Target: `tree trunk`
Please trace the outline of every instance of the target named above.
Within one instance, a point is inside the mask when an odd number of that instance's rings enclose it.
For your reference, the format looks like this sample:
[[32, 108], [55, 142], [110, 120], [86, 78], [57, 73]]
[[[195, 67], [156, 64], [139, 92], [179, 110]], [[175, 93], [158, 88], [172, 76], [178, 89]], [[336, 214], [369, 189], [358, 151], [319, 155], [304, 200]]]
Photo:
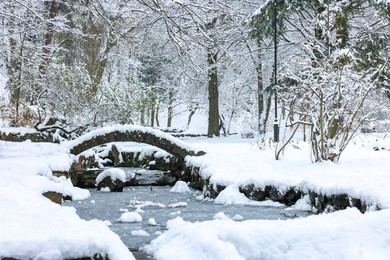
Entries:
[[343, 48], [347, 46], [346, 45], [348, 37], [347, 16], [347, 15], [345, 12], [341, 11], [340, 11], [336, 13], [336, 33], [337, 45], [335, 45], [339, 48]]
[[42, 60], [39, 66], [38, 70], [39, 72], [38, 77], [38, 82], [34, 86], [31, 102], [34, 105], [37, 101], [38, 95], [42, 92], [43, 88], [43, 82], [45, 78], [47, 70], [50, 60], [51, 50], [51, 46], [53, 41], [54, 31], [54, 26], [52, 21], [57, 15], [59, 8], [59, 4], [56, 0], [52, 0], [50, 4], [49, 11], [49, 20], [46, 31], [45, 30], [42, 52]]
[[262, 53], [260, 44], [258, 44], [257, 63], [256, 69], [257, 77], [257, 92], [258, 112], [258, 130], [260, 134], [264, 134], [266, 131], [266, 119], [267, 119], [264, 114], [264, 90], [263, 86], [262, 65]]
[[217, 59], [217, 54], [211, 48], [208, 51], [208, 94], [209, 104], [208, 127], [208, 137], [219, 136], [219, 131], [220, 127], [219, 122], [219, 99], [218, 86], [217, 63], [216, 65]]
[[10, 54], [7, 66], [7, 74], [9, 75], [9, 79], [7, 82], [7, 86], [10, 91], [11, 97], [11, 103], [15, 108], [15, 113], [14, 118], [12, 124], [17, 124], [19, 117], [19, 107], [21, 92], [21, 82], [23, 47], [23, 41], [18, 48], [18, 45], [15, 33], [15, 26], [16, 27], [14, 15], [15, 6], [11, 3], [9, 3], [9, 7], [11, 15], [9, 21], [9, 33], [10, 35], [9, 40], [10, 50]]
[[168, 128], [172, 126], [173, 109], [174, 93], [173, 89], [169, 88], [168, 93], [168, 113], [167, 126]]

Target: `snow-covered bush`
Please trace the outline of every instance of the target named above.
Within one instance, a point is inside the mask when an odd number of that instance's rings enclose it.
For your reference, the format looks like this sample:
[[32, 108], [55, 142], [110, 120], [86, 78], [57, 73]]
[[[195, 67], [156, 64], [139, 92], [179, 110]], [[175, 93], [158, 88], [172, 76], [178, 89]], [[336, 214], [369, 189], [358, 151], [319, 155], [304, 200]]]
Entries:
[[339, 69], [334, 69], [334, 64], [328, 63], [327, 65], [316, 67], [317, 68], [310, 67], [291, 77], [297, 84], [289, 88], [295, 90], [289, 93], [287, 97], [290, 103], [289, 114], [290, 125], [296, 127], [302, 124], [308, 125], [310, 130], [313, 161], [319, 161], [326, 160], [337, 161], [344, 150], [355, 133], [366, 119], [370, 116], [370, 111], [363, 112], [364, 104], [369, 96], [377, 87], [377, 81], [372, 79], [381, 72], [382, 67], [371, 71], [371, 73], [354, 71], [352, 66], [345, 66]]

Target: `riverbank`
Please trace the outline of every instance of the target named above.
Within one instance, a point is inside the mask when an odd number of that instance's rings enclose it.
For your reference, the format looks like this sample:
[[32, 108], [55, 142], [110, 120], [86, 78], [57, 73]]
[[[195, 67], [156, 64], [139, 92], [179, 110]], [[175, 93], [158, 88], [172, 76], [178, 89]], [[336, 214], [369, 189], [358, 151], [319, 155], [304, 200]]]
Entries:
[[[312, 190], [328, 195], [344, 193], [363, 200], [372, 206], [364, 215], [353, 209], [288, 221], [259, 221], [252, 220], [237, 222], [232, 219], [203, 221], [198, 223], [184, 221], [179, 217], [167, 223], [168, 230], [143, 249], [158, 259], [176, 259], [185, 257], [189, 259], [234, 259], [281, 259], [302, 259], [307, 257], [321, 259], [386, 259], [390, 254], [390, 244], [388, 240], [390, 209], [390, 180], [388, 170], [390, 166], [388, 136], [358, 136], [342, 157], [340, 163], [324, 163], [314, 164], [310, 163], [307, 143], [295, 142], [288, 147], [281, 161], [274, 161], [274, 150], [273, 146], [259, 144], [255, 139], [242, 139], [238, 136], [226, 138], [194, 138], [183, 140], [206, 152], [204, 157], [186, 157], [189, 161], [200, 168], [200, 174], [214, 185], [222, 185], [228, 188], [216, 198], [222, 203], [239, 204], [248, 201], [238, 188], [250, 184], [263, 187], [269, 184], [282, 189], [293, 186]], [[0, 217], [0, 256], [22, 258], [72, 258], [92, 255], [91, 251], [102, 252], [112, 259], [130, 259], [134, 258], [119, 238], [100, 221], [85, 221], [80, 219], [72, 208], [64, 207], [54, 204], [40, 194], [49, 191], [55, 191], [70, 195], [75, 199], [86, 199], [90, 194], [74, 187], [65, 179], [52, 176], [51, 172], [69, 169], [71, 162], [68, 151], [57, 144], [12, 143], [0, 141], [0, 197], [7, 198], [0, 201], [1, 212]], [[297, 207], [308, 206], [301, 199]]]

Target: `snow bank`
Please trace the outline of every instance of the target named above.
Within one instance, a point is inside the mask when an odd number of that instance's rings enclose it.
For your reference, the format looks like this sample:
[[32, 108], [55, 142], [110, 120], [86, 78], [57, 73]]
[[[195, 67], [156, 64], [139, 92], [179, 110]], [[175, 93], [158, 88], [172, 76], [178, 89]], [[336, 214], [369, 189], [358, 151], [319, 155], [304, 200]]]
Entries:
[[65, 207], [55, 204], [41, 194], [47, 191], [54, 191], [69, 195], [76, 199], [84, 199], [90, 196], [88, 191], [73, 187], [70, 181], [63, 177], [59, 178], [52, 175], [52, 171], [67, 171], [72, 161], [69, 157], [68, 150], [56, 144], [33, 143], [29, 142], [15, 143], [0, 141], [0, 231], [0, 258], [11, 257], [18, 259], [65, 259], [92, 256], [96, 253], [106, 254], [112, 259], [135, 259], [117, 235], [112, 232], [103, 222], [95, 220], [87, 221], [80, 219], [73, 208]]
[[191, 223], [185, 221], [179, 217], [168, 222], [168, 230], [143, 249], [150, 254], [161, 260], [176, 259], [232, 260], [245, 259], [325, 259], [343, 259], [347, 260], [368, 259], [389, 259], [390, 251], [390, 243], [388, 237], [390, 230], [390, 210], [384, 210], [377, 212], [362, 214], [357, 209], [348, 209], [346, 210], [324, 215], [318, 215], [300, 219], [287, 220], [254, 220], [238, 222], [228, 219], [219, 219], [210, 221]]
[[252, 183], [259, 188], [263, 188], [267, 185], [271, 185], [277, 188], [282, 192], [291, 187], [297, 187], [304, 191], [310, 190], [319, 194], [346, 194], [383, 209], [390, 208], [390, 178], [388, 178], [388, 169], [390, 169], [389, 151], [385, 150], [375, 151], [372, 147], [388, 147], [389, 137], [384, 135], [375, 137], [375, 142], [370, 138], [363, 136], [356, 137], [342, 155], [339, 163], [326, 162], [320, 163], [311, 163], [309, 155], [309, 144], [302, 142], [297, 142], [287, 147], [281, 160], [276, 161], [274, 157], [274, 148], [259, 149], [258, 145], [242, 140], [238, 137], [214, 140], [215, 144], [206, 140], [198, 141], [192, 144], [207, 153], [201, 157], [186, 157], [186, 163], [199, 167], [201, 176], [205, 179], [209, 178], [210, 184], [214, 185], [244, 187]]

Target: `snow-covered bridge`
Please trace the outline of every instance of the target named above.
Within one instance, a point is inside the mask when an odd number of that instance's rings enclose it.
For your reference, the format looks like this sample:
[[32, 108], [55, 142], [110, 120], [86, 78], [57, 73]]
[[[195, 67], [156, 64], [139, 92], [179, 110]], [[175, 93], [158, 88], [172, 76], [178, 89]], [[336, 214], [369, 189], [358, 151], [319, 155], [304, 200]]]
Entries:
[[198, 156], [203, 155], [206, 153], [195, 149], [177, 138], [158, 130], [152, 128], [130, 125], [120, 125], [116, 126], [104, 127], [90, 132], [74, 140], [67, 142], [66, 145], [72, 154], [76, 155], [93, 147], [107, 143], [114, 142], [136, 142], [148, 144], [159, 148], [183, 160], [187, 156]]

